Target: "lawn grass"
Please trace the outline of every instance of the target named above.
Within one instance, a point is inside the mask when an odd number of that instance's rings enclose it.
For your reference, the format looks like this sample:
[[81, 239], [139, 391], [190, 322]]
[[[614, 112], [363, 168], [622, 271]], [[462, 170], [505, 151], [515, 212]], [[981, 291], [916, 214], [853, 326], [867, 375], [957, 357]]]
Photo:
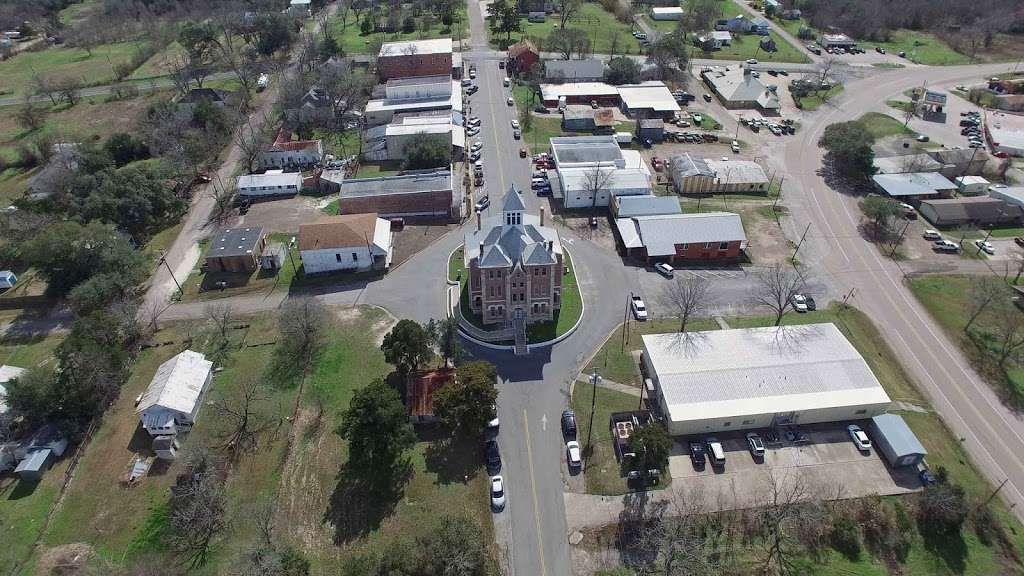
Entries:
[[461, 23], [461, 39], [469, 39], [469, 22], [465, 3], [459, 3], [456, 19], [451, 26], [444, 26], [438, 17], [430, 28], [424, 31], [420, 27], [421, 19], [416, 17], [417, 23], [416, 30], [411, 33], [398, 32], [394, 33], [377, 32], [367, 35], [361, 33], [360, 26], [354, 13], [350, 12], [344, 20], [340, 15], [336, 15], [330, 19], [327, 29], [338, 44], [340, 50], [347, 54], [368, 54], [375, 45], [375, 41], [386, 42], [412, 41], [417, 40], [450, 37], [455, 41], [459, 40], [460, 33], [458, 27]]
[[[972, 364], [1006, 401], [1014, 405], [1020, 405], [1024, 396], [1024, 371], [1019, 359], [1011, 355], [1007, 362], [1005, 370], [998, 366], [996, 354], [997, 342], [987, 335], [996, 331], [997, 319], [987, 313], [979, 316], [971, 327], [970, 334], [964, 331], [970, 314], [969, 296], [974, 277], [958, 275], [929, 275], [913, 278], [910, 282], [911, 291], [922, 305], [969, 359]], [[1016, 294], [1007, 286], [1006, 299], [1012, 298]], [[975, 252], [969, 249], [965, 252]]]
[[456, 281], [462, 278], [465, 274], [464, 259], [464, 248], [461, 246], [451, 253], [448, 263], [448, 281]]
[[[7, 168], [0, 172], [0, 207], [5, 207], [10, 205], [22, 196], [27, 188], [31, 177], [36, 171], [17, 168]], [[0, 120], [0, 126], [4, 121]]]
[[[576, 15], [567, 22], [567, 28], [578, 28], [586, 32], [591, 42], [591, 54], [607, 54], [611, 52], [614, 44], [616, 54], [640, 54], [640, 46], [632, 35], [633, 29], [631, 25], [619, 21], [597, 3], [584, 3], [580, 7]], [[559, 30], [559, 19], [556, 15], [547, 17], [544, 23], [530, 23], [524, 14], [521, 20], [521, 32], [512, 32], [510, 41], [506, 41], [506, 35], [492, 30], [487, 19], [488, 36], [490, 45], [495, 48], [501, 48], [519, 41], [524, 38], [529, 38], [541, 44], [552, 34]]]
[[878, 42], [866, 40], [858, 40], [858, 47], [868, 50], [873, 50], [877, 47], [882, 47], [890, 54], [897, 54], [901, 51], [905, 52], [908, 60], [919, 64], [930, 65], [956, 65], [969, 63], [971, 58], [957, 52], [944, 42], [933, 35], [925, 32], [905, 30], [892, 31], [890, 40], [886, 42]]
[[915, 132], [905, 127], [902, 123], [888, 115], [876, 112], [869, 112], [858, 119], [873, 136], [876, 140], [892, 136], [909, 135]]
[[354, 178], [373, 178], [397, 175], [401, 170], [401, 163], [398, 161], [383, 161], [379, 162], [361, 162]]
[[143, 42], [121, 42], [98, 46], [93, 49], [91, 55], [83, 49], [63, 46], [52, 46], [38, 52], [26, 51], [0, 63], [0, 77], [5, 78], [0, 93], [20, 95], [32, 92], [32, 76], [38, 72], [53, 77], [66, 77], [79, 79], [87, 85], [107, 84], [114, 80], [113, 66], [119, 63], [131, 61], [135, 53], [143, 47]]
[[535, 116], [531, 119], [530, 127], [522, 129], [522, 141], [532, 155], [550, 151], [550, 138], [571, 135], [562, 131], [561, 124], [561, 119], [558, 117], [539, 117]]
[[843, 91], [843, 87], [840, 83], [823, 92], [815, 92], [805, 97], [801, 98], [793, 97], [794, 101], [798, 108], [809, 111], [812, 111], [817, 109], [828, 100], [838, 95]]
[[562, 279], [561, 298], [561, 309], [556, 311], [554, 321], [529, 325], [527, 329], [528, 342], [546, 342], [564, 334], [576, 324], [583, 312], [583, 304], [581, 295], [574, 272], [571, 258], [568, 252], [563, 252], [563, 263], [566, 269]]
[[331, 201], [325, 206], [320, 210], [325, 214], [334, 216], [340, 214], [340, 209], [339, 200], [336, 199]]
[[[639, 397], [577, 381], [573, 387], [571, 405], [576, 415], [578, 430], [577, 437], [583, 447], [584, 475], [587, 493], [605, 495], [620, 495], [629, 491], [616, 456], [610, 425], [611, 414], [615, 412], [637, 410], [639, 406]], [[667, 468], [663, 473], [658, 488], [667, 487], [671, 480]]]
[[38, 484], [22, 483], [13, 475], [4, 475], [0, 480], [0, 537], [5, 545], [0, 548], [0, 571], [6, 574], [13, 573], [16, 566], [25, 561], [48, 513], [57, 496], [70, 460], [66, 458], [57, 462], [44, 476]]
[[16, 337], [7, 337], [0, 339], [0, 365], [10, 365], [25, 368], [30, 368], [45, 365], [53, 362], [54, 351], [63, 339], [63, 334], [55, 333], [44, 336]]
[[810, 62], [809, 57], [802, 51], [792, 45], [772, 30], [768, 36], [774, 40], [777, 50], [773, 52], [766, 52], [760, 48], [760, 40], [765, 37], [754, 34], [733, 34], [732, 42], [718, 50], [706, 52], [695, 49], [692, 53], [695, 58], [709, 58], [717, 60], [743, 61], [753, 58], [762, 63], [782, 62], [789, 63], [805, 63]]

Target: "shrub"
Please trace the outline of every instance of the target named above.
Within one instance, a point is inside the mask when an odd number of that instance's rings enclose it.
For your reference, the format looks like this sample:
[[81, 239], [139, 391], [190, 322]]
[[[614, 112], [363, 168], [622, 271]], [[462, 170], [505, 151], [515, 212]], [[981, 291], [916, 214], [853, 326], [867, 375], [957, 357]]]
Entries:
[[855, 561], [860, 557], [861, 551], [861, 547], [859, 527], [852, 517], [844, 514], [834, 519], [830, 540], [832, 547], [838, 551], [851, 561]]

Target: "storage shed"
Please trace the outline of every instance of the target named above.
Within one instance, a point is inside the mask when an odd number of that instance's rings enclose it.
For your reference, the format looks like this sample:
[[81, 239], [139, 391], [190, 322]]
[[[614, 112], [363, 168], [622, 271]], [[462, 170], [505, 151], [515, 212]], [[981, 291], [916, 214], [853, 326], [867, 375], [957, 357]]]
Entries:
[[638, 137], [641, 141], [650, 140], [657, 143], [663, 142], [664, 136], [664, 121], [660, 119], [655, 118], [651, 119], [642, 119], [637, 123], [638, 129]]
[[869, 429], [873, 443], [892, 467], [917, 466], [928, 453], [900, 415], [886, 413], [873, 417]]

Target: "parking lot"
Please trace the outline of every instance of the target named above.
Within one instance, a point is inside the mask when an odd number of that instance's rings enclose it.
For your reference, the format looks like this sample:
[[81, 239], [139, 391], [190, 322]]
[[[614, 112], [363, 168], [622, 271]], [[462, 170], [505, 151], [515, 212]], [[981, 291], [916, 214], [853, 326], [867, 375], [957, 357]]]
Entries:
[[767, 445], [763, 461], [756, 461], [748, 450], [744, 432], [716, 434], [726, 453], [726, 464], [720, 469], [713, 468], [708, 462], [702, 470], [695, 469], [688, 454], [688, 438], [677, 439], [668, 463], [673, 480], [672, 489], [699, 490], [709, 499], [737, 498], [736, 506], [754, 505], [765, 500], [766, 482], [794, 482], [798, 476], [808, 491], [814, 494], [848, 497], [859, 497], [874, 494], [888, 495], [911, 492], [921, 487], [915, 470], [892, 471], [874, 449], [868, 454], [860, 452], [851, 441], [845, 428], [847, 422], [807, 427], [803, 429], [811, 441], [798, 445], [783, 439], [779, 445]]

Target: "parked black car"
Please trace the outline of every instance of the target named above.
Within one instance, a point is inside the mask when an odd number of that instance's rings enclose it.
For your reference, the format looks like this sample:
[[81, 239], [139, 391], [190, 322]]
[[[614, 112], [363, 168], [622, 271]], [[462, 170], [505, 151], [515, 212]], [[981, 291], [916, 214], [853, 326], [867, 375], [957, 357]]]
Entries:
[[812, 296], [808, 295], [805, 298], [805, 303], [809, 311], [813, 311], [816, 310], [816, 305], [815, 301]]
[[492, 475], [501, 470], [501, 460], [498, 445], [496, 440], [488, 440], [485, 445], [485, 457], [487, 472]]
[[576, 439], [577, 431], [575, 416], [573, 410], [567, 410], [562, 413], [561, 422], [562, 430], [563, 434], [567, 440], [572, 440]]
[[689, 450], [690, 456], [693, 466], [697, 469], [703, 469], [705, 465], [705, 452], [703, 444], [699, 442], [689, 442]]

